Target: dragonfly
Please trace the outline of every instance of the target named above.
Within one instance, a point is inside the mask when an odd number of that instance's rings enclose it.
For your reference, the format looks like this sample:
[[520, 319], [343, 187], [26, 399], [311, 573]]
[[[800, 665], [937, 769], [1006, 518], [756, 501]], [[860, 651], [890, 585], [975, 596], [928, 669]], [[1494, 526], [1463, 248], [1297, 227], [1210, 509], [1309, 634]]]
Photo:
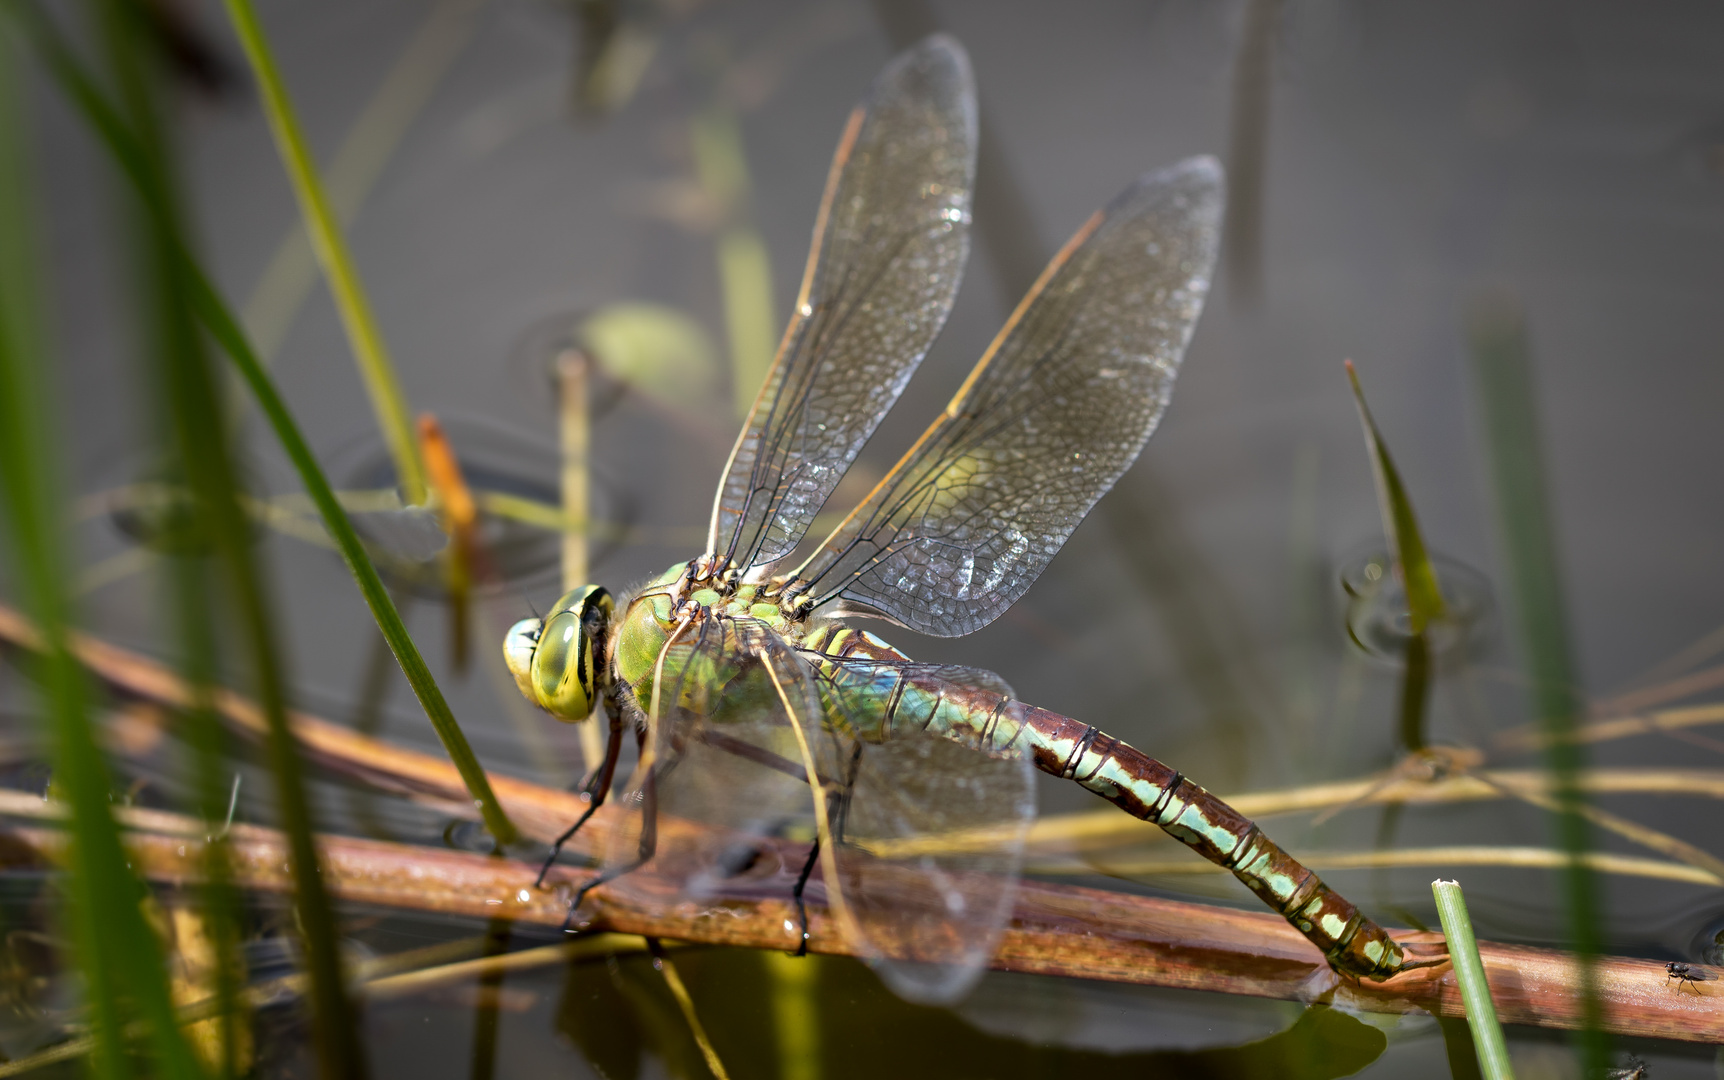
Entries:
[[917, 662], [850, 620], [870, 617], [935, 636], [963, 636], [991, 623], [1023, 595], [1095, 504], [1135, 460], [1164, 412], [1215, 267], [1224, 198], [1220, 164], [1202, 156], [1142, 176], [1084, 224], [1049, 263], [945, 409], [873, 490], [818, 543], [808, 531], [937, 336], [951, 309], [968, 253], [977, 138], [976, 100], [967, 55], [954, 39], [934, 35], [892, 60], [848, 118], [832, 162], [795, 311], [718, 483], [705, 552], [622, 596], [587, 584], [507, 632], [504, 657], [525, 697], [564, 722], [589, 722], [601, 705], [610, 722], [606, 755], [586, 787], [591, 806], [554, 847], [546, 868], [615, 787], [622, 745], [632, 732], [639, 752], [594, 877], [572, 898], [571, 921], [592, 888], [620, 889], [655, 902], [715, 896], [726, 881], [746, 875], [768, 842], [807, 844], [793, 890], [800, 924], [786, 923], [786, 947], [809, 947], [808, 898], [819, 895], [845, 942], [911, 1000], [951, 1001], [973, 984], [1008, 922], [1027, 829], [1035, 814], [1034, 771], [1071, 780], [1169, 833], [1228, 870], [1309, 938], [1341, 974], [1383, 980], [1412, 965], [1392, 937], [1235, 811], [1178, 771], [1086, 723], [1018, 701], [1003, 678], [979, 669]]

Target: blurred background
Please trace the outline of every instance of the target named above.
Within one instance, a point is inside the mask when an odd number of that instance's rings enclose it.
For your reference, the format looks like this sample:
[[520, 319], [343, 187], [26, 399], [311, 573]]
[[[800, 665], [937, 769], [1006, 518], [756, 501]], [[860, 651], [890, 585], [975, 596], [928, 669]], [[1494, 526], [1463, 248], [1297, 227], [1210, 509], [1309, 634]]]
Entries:
[[[1026, 3], [515, 0], [262, 0], [258, 9], [328, 182], [413, 409], [437, 414], [477, 488], [558, 502], [558, 353], [579, 338], [600, 363], [590, 387], [591, 576], [616, 591], [699, 553], [718, 472], [794, 298], [829, 159], [846, 114], [887, 58], [932, 30], [952, 32], [971, 53], [981, 99], [982, 135], [971, 266], [948, 327], [838, 498], [863, 493], [942, 406], [1044, 262], [1079, 224], [1140, 172], [1204, 153], [1228, 162], [1231, 206], [1222, 264], [1161, 431], [1029, 594], [1000, 621], [961, 641], [876, 629], [915, 657], [1000, 671], [1024, 700], [1101, 725], [1223, 795], [1373, 774], [1401, 760], [1398, 662], [1350, 639], [1346, 578], [1384, 549], [1381, 520], [1342, 360], [1352, 358], [1445, 577], [1471, 614], [1432, 683], [1429, 741], [1480, 748], [1492, 766], [1537, 766], [1498, 738], [1530, 721], [1470, 352], [1479, 325], [1509, 325], [1530, 363], [1576, 667], [1591, 703], [1711, 665], [1722, 649], [1724, 369], [1724, 10], [1705, 4], [1292, 2]], [[245, 63], [219, 4], [159, 1], [186, 44], [170, 100], [180, 166], [201, 248], [338, 488], [388, 488], [390, 471], [335, 309], [318, 275]], [[110, 641], [162, 656], [161, 589], [123, 509], [154, 438], [138, 379], [112, 173], [87, 128], [39, 76], [31, 96], [68, 458], [73, 462], [84, 624]], [[1285, 1029], [1297, 1005], [996, 975], [948, 1017], [891, 1002], [860, 968], [844, 968], [830, 1002], [863, 1018], [845, 1038], [886, 1050], [869, 1068], [907, 1068], [958, 1029], [1012, 1061], [1011, 1039], [1048, 1049], [1048, 1069], [1241, 1044]], [[435, 753], [436, 741], [315, 519], [291, 498], [299, 482], [264, 425], [241, 404], [247, 476], [279, 512], [264, 542], [299, 708]], [[487, 767], [564, 787], [583, 771], [578, 734], [530, 712], [501, 668], [500, 631], [560, 593], [557, 537], [516, 519], [487, 523], [500, 577], [478, 590], [472, 665], [455, 672], [440, 584], [404, 571], [392, 579], [410, 625]], [[1552, 842], [1547, 814], [1510, 800], [1264, 821], [1290, 850]], [[1609, 952], [1699, 961], [1724, 925], [1719, 885], [1603, 876]], [[557, 970], [515, 980], [498, 1035], [499, 1072], [619, 1075], [561, 1012], [574, 992]], [[468, 1051], [470, 1001], [452, 995], [371, 1010], [376, 1074], [443, 1073]], [[1557, 876], [1546, 870], [1457, 870], [1482, 938], [1557, 946], [1564, 936]], [[441, 843], [447, 821], [318, 779], [318, 820], [330, 830]], [[1324, 877], [1382, 922], [1434, 924], [1428, 868], [1326, 871]], [[1724, 733], [1697, 727], [1693, 739], [1654, 734], [1593, 745], [1595, 765], [1717, 767]], [[1390, 1040], [1364, 1075], [1449, 1075], [1441, 1033], [1429, 1018], [1366, 1018]], [[1611, 810], [1709, 848], [1721, 822], [1715, 801], [1641, 794], [1604, 800]], [[1084, 883], [1246, 904], [1251, 898], [1228, 878], [1085, 875]], [[407, 564], [440, 548], [436, 526], [381, 512], [358, 524]], [[1559, 1035], [1512, 1030], [1521, 1076], [1575, 1076]], [[1714, 1075], [1709, 1049], [1627, 1042], [1663, 1077]], [[1093, 809], [1087, 793], [1043, 777], [1043, 813]], [[269, 820], [267, 781], [242, 787], [240, 817]], [[641, 1076], [683, 1072], [647, 1038]], [[396, 921], [389, 933], [428, 938], [457, 931]], [[1600, 848], [1643, 855], [1621, 838], [1600, 835]]]

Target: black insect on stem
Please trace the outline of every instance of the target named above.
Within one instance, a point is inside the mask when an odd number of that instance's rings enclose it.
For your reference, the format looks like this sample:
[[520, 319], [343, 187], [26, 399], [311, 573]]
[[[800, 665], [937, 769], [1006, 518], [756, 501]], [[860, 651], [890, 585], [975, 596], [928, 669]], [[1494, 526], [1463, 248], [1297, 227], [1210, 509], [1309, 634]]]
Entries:
[[1705, 981], [1709, 976], [1701, 969], [1686, 963], [1674, 961], [1667, 963], [1667, 986], [1670, 979], [1676, 979], [1676, 987], [1679, 992], [1686, 985], [1690, 987], [1697, 996], [1701, 996], [1697, 984], [1701, 981]]

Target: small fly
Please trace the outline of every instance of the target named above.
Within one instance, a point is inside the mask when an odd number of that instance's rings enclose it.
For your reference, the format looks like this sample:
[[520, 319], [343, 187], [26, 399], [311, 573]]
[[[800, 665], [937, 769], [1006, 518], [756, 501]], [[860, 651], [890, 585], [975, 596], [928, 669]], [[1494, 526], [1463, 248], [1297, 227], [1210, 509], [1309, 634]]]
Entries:
[[1701, 968], [1685, 963], [1673, 961], [1667, 963], [1667, 986], [1671, 978], [1677, 980], [1678, 992], [1684, 984], [1691, 985], [1696, 995], [1700, 995], [1697, 984], [1711, 977]]

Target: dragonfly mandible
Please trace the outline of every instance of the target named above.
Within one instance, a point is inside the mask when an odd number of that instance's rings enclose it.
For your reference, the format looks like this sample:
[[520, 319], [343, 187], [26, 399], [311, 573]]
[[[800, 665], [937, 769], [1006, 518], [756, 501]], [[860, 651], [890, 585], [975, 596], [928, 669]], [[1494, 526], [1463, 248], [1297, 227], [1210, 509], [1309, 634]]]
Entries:
[[803, 543], [809, 527], [936, 337], [950, 311], [967, 255], [978, 119], [968, 59], [954, 39], [935, 35], [892, 60], [848, 119], [832, 163], [797, 304], [773, 365], [730, 455], [714, 503], [706, 552], [621, 598], [587, 585], [508, 631], [504, 655], [524, 695], [563, 721], [587, 722], [602, 702], [611, 724], [606, 757], [587, 787], [594, 811], [613, 788], [623, 739], [632, 732], [641, 750], [598, 874], [573, 900], [570, 919], [591, 887], [632, 888], [630, 872], [665, 854], [664, 819], [700, 823], [706, 855], [675, 860], [679, 895], [693, 896], [749, 865], [751, 837], [808, 838], [795, 893], [802, 925], [786, 925], [787, 945], [808, 945], [804, 888], [820, 893], [836, 926], [902, 995], [946, 1001], [965, 991], [991, 954], [1009, 917], [1025, 832], [1034, 815], [1033, 769], [1072, 780], [1169, 833], [1232, 872], [1351, 977], [1388, 978], [1408, 965], [1390, 936], [1269, 840], [1257, 826], [1172, 768], [1082, 722], [1019, 702], [998, 675], [914, 661], [845, 619], [871, 616], [936, 636], [963, 636], [993, 621], [1028, 589], [1095, 503], [1136, 459], [1164, 411], [1215, 265], [1224, 199], [1221, 166], [1203, 157], [1144, 175], [1084, 224], [1048, 265], [943, 412], [870, 494], [817, 545]]

